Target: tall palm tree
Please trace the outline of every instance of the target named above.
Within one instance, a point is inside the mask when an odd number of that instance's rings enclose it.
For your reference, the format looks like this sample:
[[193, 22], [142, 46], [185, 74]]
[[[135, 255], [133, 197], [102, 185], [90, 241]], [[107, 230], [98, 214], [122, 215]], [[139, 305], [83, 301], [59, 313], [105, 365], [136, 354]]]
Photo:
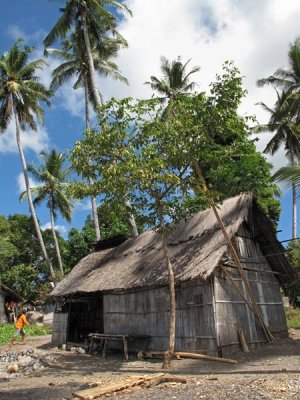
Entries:
[[37, 127], [34, 118], [35, 115], [41, 124], [43, 120], [44, 111], [40, 103], [43, 102], [50, 106], [49, 99], [52, 95], [51, 91], [47, 90], [44, 85], [39, 82], [35, 72], [43, 67], [46, 61], [39, 59], [30, 62], [29, 58], [32, 52], [31, 48], [27, 46], [21, 47], [21, 40], [18, 40], [7, 53], [3, 54], [0, 60], [0, 129], [2, 132], [6, 130], [11, 120], [14, 119], [16, 130], [16, 139], [21, 161], [25, 182], [29, 206], [42, 252], [44, 258], [49, 270], [50, 276], [55, 280], [54, 272], [49, 258], [46, 249], [38, 221], [33, 204], [29, 181], [26, 162], [22, 147], [21, 136], [21, 129], [28, 127], [35, 130]]
[[[55, 90], [62, 86], [65, 81], [75, 76], [76, 80], [73, 87], [74, 89], [83, 88], [85, 95], [86, 130], [90, 130], [90, 117], [89, 108], [90, 104], [96, 109], [96, 104], [93, 97], [91, 87], [91, 82], [87, 59], [87, 54], [80, 25], [76, 23], [76, 29], [68, 40], [63, 41], [62, 49], [47, 49], [47, 52], [63, 60], [63, 63], [53, 71], [52, 76], [51, 89]], [[100, 75], [105, 76], [109, 76], [127, 83], [127, 80], [121, 74], [116, 64], [110, 60], [116, 56], [118, 51], [121, 46], [125, 46], [126, 42], [117, 39], [106, 37], [104, 33], [101, 44], [101, 57], [98, 49], [99, 45], [92, 39], [92, 51], [95, 68]], [[98, 242], [101, 238], [97, 210], [96, 198], [92, 195], [91, 199], [93, 219], [94, 223], [96, 239]], [[92, 171], [87, 177], [90, 184], [93, 184]]]
[[103, 26], [106, 31], [110, 31], [114, 36], [121, 37], [116, 30], [116, 18], [112, 12], [118, 10], [130, 12], [126, 6], [122, 1], [116, 0], [65, 0], [65, 7], [61, 9], [62, 14], [44, 41], [45, 47], [49, 47], [57, 38], [64, 39], [67, 35], [72, 27], [74, 27], [76, 23], [80, 22], [82, 28], [86, 52], [90, 78], [91, 88], [96, 106], [99, 107], [101, 104], [101, 98], [96, 83], [96, 75], [91, 42], [91, 37], [101, 43], [102, 39]]
[[288, 54], [289, 65], [289, 69], [284, 69], [280, 68], [276, 70], [274, 74], [266, 78], [261, 79], [257, 81], [258, 86], [263, 86], [269, 84], [279, 87], [285, 90], [285, 91], [300, 92], [300, 36], [294, 42], [290, 44]]
[[163, 102], [169, 101], [165, 111], [165, 115], [171, 114], [172, 109], [172, 105], [173, 101], [178, 99], [182, 96], [188, 96], [191, 91], [196, 87], [196, 83], [190, 80], [191, 75], [199, 71], [201, 67], [195, 66], [189, 71], [186, 70], [191, 59], [189, 59], [184, 65], [182, 62], [180, 57], [179, 57], [171, 62], [166, 59], [165, 57], [161, 57], [161, 69], [163, 76], [162, 80], [154, 76], [150, 76], [150, 81], [144, 83], [150, 85], [152, 89], [156, 91], [161, 95], [160, 100]]
[[[52, 234], [54, 242], [60, 271], [62, 275], [64, 274], [62, 260], [58, 241], [55, 229], [55, 222], [58, 212], [69, 222], [71, 221], [72, 206], [66, 194], [66, 178], [70, 170], [63, 167], [67, 159], [64, 154], [57, 153], [54, 149], [50, 153], [42, 152], [39, 154], [43, 161], [43, 162], [39, 168], [33, 164], [28, 166], [28, 170], [37, 181], [42, 184], [31, 189], [34, 196], [35, 194], [34, 204], [38, 205], [42, 202], [46, 200], [50, 213], [50, 219]], [[21, 197], [22, 200], [27, 195], [25, 191]]]
[[[291, 116], [291, 112], [289, 110], [289, 104], [292, 104], [293, 110], [292, 111], [295, 115], [295, 106], [297, 109], [296, 113], [297, 115], [296, 119], [299, 121], [300, 105], [300, 36], [295, 41], [290, 44], [288, 52], [289, 68], [285, 69], [280, 68], [276, 70], [274, 74], [266, 78], [261, 79], [257, 81], [258, 86], [263, 86], [267, 84], [270, 84], [276, 87], [282, 88], [286, 93], [293, 97], [294, 102], [288, 102], [287, 107], [283, 107], [286, 114], [286, 120], [289, 120]], [[293, 219], [292, 226], [293, 224], [292, 232], [293, 238], [297, 237], [297, 203], [296, 188], [294, 183], [292, 183], [293, 209]], [[296, 142], [296, 148], [288, 152], [290, 157], [289, 158], [292, 168], [295, 166], [297, 153], [299, 153], [298, 145]], [[298, 127], [298, 122], [293, 125]]]
[[[65, 0], [65, 7], [61, 9], [62, 13], [61, 16], [45, 39], [44, 42], [45, 47], [49, 47], [57, 38], [65, 39], [67, 35], [72, 27], [79, 23], [82, 29], [86, 53], [88, 62], [90, 86], [94, 101], [97, 107], [101, 107], [101, 97], [96, 84], [96, 73], [91, 42], [93, 40], [97, 43], [101, 43], [103, 38], [102, 35], [103, 31], [108, 31], [120, 41], [124, 40], [120, 34], [116, 31], [117, 23], [116, 18], [113, 12], [120, 11], [132, 14], [127, 7], [122, 1], [116, 0]], [[138, 232], [136, 222], [131, 210], [130, 202], [127, 200], [125, 205], [128, 210], [128, 222], [133, 236], [137, 236]]]
[[[277, 98], [274, 108], [269, 108], [265, 103], [259, 103], [263, 108], [266, 111], [270, 114], [270, 118], [267, 124], [257, 126], [254, 130], [256, 132], [273, 132], [274, 135], [265, 147], [264, 152], [273, 155], [278, 151], [281, 145], [284, 145], [287, 157], [292, 167], [297, 166], [300, 152], [300, 136], [299, 113], [298, 102], [294, 95], [289, 91], [283, 91], [280, 93], [276, 90]], [[293, 209], [292, 226], [292, 234], [293, 238], [297, 238], [297, 200], [296, 185], [292, 182]]]

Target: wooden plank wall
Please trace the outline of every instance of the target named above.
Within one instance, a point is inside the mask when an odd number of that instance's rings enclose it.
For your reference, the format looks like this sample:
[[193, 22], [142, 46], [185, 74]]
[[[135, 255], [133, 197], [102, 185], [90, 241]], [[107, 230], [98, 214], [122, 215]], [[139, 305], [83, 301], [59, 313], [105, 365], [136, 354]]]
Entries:
[[61, 345], [66, 343], [67, 341], [67, 333], [68, 317], [68, 313], [62, 313], [54, 312], [53, 318], [52, 337], [52, 344], [57, 345]]
[[[282, 299], [278, 281], [273, 273], [266, 257], [264, 257], [259, 245], [253, 240], [249, 227], [241, 227], [235, 240], [236, 246], [242, 261], [242, 267], [252, 269], [247, 271], [247, 276], [258, 303], [261, 309], [266, 324], [272, 332], [283, 336], [287, 334], [287, 329]], [[242, 327], [247, 341], [250, 345], [267, 341], [260, 325], [250, 309], [233, 287], [229, 279], [220, 271], [216, 276], [214, 285], [215, 289], [216, 305], [217, 325], [216, 329], [219, 337], [221, 347], [232, 345], [239, 347], [237, 332], [237, 327]], [[233, 278], [235, 282], [243, 293], [246, 299], [250, 302], [247, 292], [236, 268], [227, 267], [227, 270]]]
[[5, 303], [5, 298], [4, 294], [0, 291], [0, 323], [5, 323], [7, 322], [7, 318], [6, 318], [4, 305]]
[[[137, 290], [132, 292], [104, 295], [104, 331], [107, 333], [141, 335], [150, 335], [152, 339], [146, 344], [136, 344], [139, 346], [146, 346], [148, 350], [157, 350], [162, 351], [167, 348], [168, 340], [169, 304], [168, 289], [166, 287], [144, 290]], [[217, 350], [214, 327], [214, 317], [212, 299], [212, 287], [211, 282], [204, 283], [198, 279], [194, 281], [184, 283], [176, 289], [176, 351], [185, 351], [202, 352], [210, 354], [216, 354]], [[141, 350], [144, 348], [140, 348], [136, 350]]]

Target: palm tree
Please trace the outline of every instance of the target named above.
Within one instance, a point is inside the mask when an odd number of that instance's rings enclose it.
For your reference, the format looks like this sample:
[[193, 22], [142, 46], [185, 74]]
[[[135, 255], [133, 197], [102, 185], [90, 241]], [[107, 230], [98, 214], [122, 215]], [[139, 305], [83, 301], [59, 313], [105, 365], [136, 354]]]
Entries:
[[300, 36], [294, 42], [290, 44], [288, 53], [289, 67], [291, 69], [283, 69], [281, 68], [276, 70], [275, 73], [267, 78], [264, 78], [257, 81], [258, 86], [263, 86], [267, 84], [271, 84], [278, 87], [282, 88], [286, 91], [297, 92], [299, 93], [300, 89]]
[[[278, 151], [281, 145], [284, 145], [287, 157], [292, 167], [298, 164], [298, 159], [300, 152], [300, 134], [299, 115], [298, 102], [294, 95], [289, 91], [283, 91], [280, 93], [276, 90], [277, 98], [274, 108], [270, 108], [263, 103], [259, 103], [263, 108], [266, 111], [270, 114], [270, 118], [267, 124], [255, 127], [254, 131], [259, 133], [262, 132], [271, 132], [275, 133], [264, 149], [264, 152], [273, 155]], [[292, 182], [293, 209], [292, 228], [292, 234], [293, 238], [297, 238], [297, 200], [296, 185]]]
[[[120, 11], [132, 14], [123, 2], [118, 0], [66, 0], [65, 8], [61, 9], [62, 15], [45, 39], [44, 42], [45, 47], [49, 47], [57, 38], [65, 39], [71, 28], [80, 23], [83, 34], [86, 53], [89, 71], [89, 78], [92, 96], [96, 107], [101, 107], [101, 97], [96, 84], [96, 73], [92, 48], [92, 41], [96, 42], [98, 50], [103, 39], [102, 35], [103, 31], [109, 32], [120, 41], [124, 41], [121, 35], [117, 32], [116, 28], [117, 24], [116, 19], [112, 12]], [[128, 211], [128, 222], [132, 232], [132, 236], [137, 236], [138, 232], [136, 222], [131, 210], [131, 206], [128, 199], [125, 204]], [[100, 50], [100, 57], [102, 52]]]
[[43, 84], [39, 83], [36, 73], [37, 69], [41, 69], [45, 64], [45, 60], [39, 59], [29, 62], [29, 58], [33, 50], [29, 46], [20, 47], [21, 40], [18, 40], [7, 53], [3, 54], [0, 60], [0, 128], [2, 132], [6, 130], [11, 120], [14, 119], [16, 128], [16, 139], [22, 165], [24, 176], [29, 206], [43, 255], [49, 270], [50, 276], [55, 280], [54, 272], [49, 258], [46, 249], [38, 221], [33, 204], [29, 181], [26, 162], [21, 141], [21, 129], [28, 127], [35, 130], [37, 127], [34, 118], [35, 115], [41, 124], [43, 121], [44, 110], [39, 103], [43, 102], [50, 106], [49, 98], [52, 94]]
[[[63, 47], [61, 50], [55, 49], [47, 49], [48, 52], [65, 61], [53, 71], [52, 78], [51, 89], [57, 90], [67, 80], [76, 75], [76, 79], [73, 89], [84, 88], [85, 98], [86, 130], [90, 130], [90, 119], [89, 106], [91, 103], [95, 110], [96, 106], [92, 93], [90, 76], [87, 59], [87, 53], [84, 44], [82, 32], [80, 27], [77, 23], [76, 28], [69, 40], [62, 41]], [[107, 37], [103, 34], [101, 45], [101, 58], [95, 42], [91, 40], [92, 46], [92, 51], [95, 68], [99, 74], [105, 77], [109, 76], [127, 83], [127, 80], [121, 74], [116, 64], [110, 60], [116, 56], [118, 51], [121, 46], [125, 46], [126, 42], [116, 39]], [[92, 195], [91, 199], [93, 219], [94, 223], [96, 239], [98, 242], [101, 238], [97, 210], [96, 198]], [[93, 182], [92, 172], [87, 177], [91, 186]]]
[[116, 30], [116, 17], [108, 9], [113, 11], [118, 10], [130, 12], [126, 6], [120, 0], [66, 0], [65, 7], [61, 9], [62, 14], [44, 41], [45, 47], [49, 47], [55, 40], [59, 38], [64, 39], [75, 24], [79, 22], [81, 26], [83, 34], [88, 64], [91, 88], [95, 103], [98, 108], [101, 104], [101, 98], [96, 83], [96, 75], [91, 40], [95, 40], [101, 44], [103, 28], [119, 38], [121, 37]]
[[184, 65], [181, 61], [180, 57], [170, 63], [165, 57], [161, 57], [161, 69], [163, 76], [162, 80], [154, 76], [150, 76], [150, 81], [144, 83], [150, 85], [152, 89], [156, 91], [161, 95], [160, 100], [165, 103], [168, 99], [168, 104], [165, 111], [165, 115], [169, 115], [172, 109], [172, 105], [173, 101], [178, 99], [182, 96], [188, 96], [195, 87], [196, 83], [190, 81], [191, 75], [199, 71], [200, 67], [196, 66], [192, 68], [188, 73], [186, 68], [191, 60], [189, 59]]
[[[52, 234], [55, 246], [59, 267], [61, 274], [64, 274], [62, 261], [59, 246], [55, 229], [55, 222], [58, 211], [69, 223], [71, 220], [72, 206], [66, 194], [66, 178], [69, 172], [69, 169], [64, 169], [63, 166], [66, 161], [65, 155], [57, 153], [54, 149], [49, 153], [41, 152], [40, 155], [44, 162], [39, 168], [32, 164], [28, 166], [28, 170], [37, 181], [42, 184], [30, 190], [35, 195], [34, 204], [38, 205], [43, 201], [47, 200], [47, 206], [50, 212], [50, 219]], [[26, 196], [26, 192], [21, 195], [21, 201]]]

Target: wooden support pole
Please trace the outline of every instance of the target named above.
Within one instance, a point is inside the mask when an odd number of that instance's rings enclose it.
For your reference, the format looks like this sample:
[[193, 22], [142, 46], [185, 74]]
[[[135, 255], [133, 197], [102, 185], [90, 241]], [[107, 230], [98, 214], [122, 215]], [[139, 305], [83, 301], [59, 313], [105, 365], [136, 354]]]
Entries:
[[234, 261], [236, 265], [252, 303], [253, 307], [253, 312], [257, 317], [261, 325], [265, 335], [268, 342], [272, 342], [276, 340], [268, 329], [265, 323], [260, 309], [256, 301], [255, 296], [249, 282], [246, 274], [242, 266], [240, 261], [236, 250], [232, 243], [221, 218], [214, 201], [211, 197], [204, 178], [198, 163], [194, 162], [193, 164], [194, 168], [206, 195], [208, 201], [219, 224], [221, 230], [227, 243], [232, 255]]

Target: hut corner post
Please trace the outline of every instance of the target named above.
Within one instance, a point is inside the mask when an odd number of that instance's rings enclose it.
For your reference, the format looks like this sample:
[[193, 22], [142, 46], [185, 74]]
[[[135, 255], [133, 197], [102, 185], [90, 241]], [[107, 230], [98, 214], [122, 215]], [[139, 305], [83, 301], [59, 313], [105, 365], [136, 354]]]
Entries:
[[174, 274], [171, 261], [170, 260], [168, 252], [168, 247], [164, 223], [163, 218], [163, 206], [161, 200], [157, 201], [158, 208], [160, 228], [160, 232], [162, 241], [164, 256], [166, 264], [168, 270], [169, 282], [169, 297], [170, 303], [169, 326], [169, 337], [168, 350], [164, 354], [164, 359], [162, 367], [164, 369], [168, 369], [171, 365], [171, 363], [175, 347], [175, 334], [176, 312], [175, 285]]
[[253, 307], [253, 311], [260, 323], [265, 334], [267, 341], [270, 342], [276, 341], [274, 337], [268, 329], [264, 321], [262, 314], [256, 301], [255, 296], [250, 285], [245, 272], [240, 262], [239, 258], [235, 249], [227, 233], [226, 229], [222, 220], [219, 214], [216, 206], [213, 200], [210, 195], [206, 182], [203, 176], [198, 162], [193, 162], [194, 169], [199, 179], [200, 183], [203, 188], [210, 205], [213, 211], [221, 229], [225, 239], [232, 254], [233, 259], [236, 265], [242, 280], [244, 283], [247, 291], [251, 300]]

